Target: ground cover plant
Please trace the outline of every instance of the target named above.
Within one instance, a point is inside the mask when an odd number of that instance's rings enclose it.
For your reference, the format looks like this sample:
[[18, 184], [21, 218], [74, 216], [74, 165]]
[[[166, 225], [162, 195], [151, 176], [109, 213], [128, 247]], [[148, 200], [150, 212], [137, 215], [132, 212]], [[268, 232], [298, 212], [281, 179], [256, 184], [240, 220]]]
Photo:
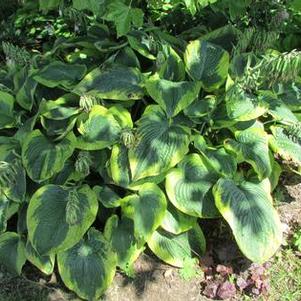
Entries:
[[[11, 272], [19, 274], [27, 260], [47, 275], [51, 274], [56, 264], [64, 284], [83, 299], [94, 300], [103, 294], [112, 281], [117, 268], [133, 276], [133, 263], [147, 247], [160, 259], [173, 266], [186, 268], [194, 265], [206, 248], [205, 237], [199, 224], [200, 219], [223, 219], [227, 222], [242, 253], [254, 263], [265, 263], [276, 251], [282, 243], [282, 227], [270, 193], [276, 188], [283, 169], [300, 174], [301, 156], [301, 125], [300, 121], [301, 85], [301, 58], [299, 50], [300, 6], [298, 1], [244, 1], [234, 4], [230, 1], [74, 1], [40, 1], [38, 5], [29, 0], [10, 21], [12, 25], [30, 6], [32, 15], [36, 17], [41, 13], [48, 17], [38, 21], [51, 23], [52, 31], [22, 29], [19, 39], [14, 43], [15, 32], [7, 31], [2, 38], [2, 62], [0, 72], [0, 242], [0, 260]], [[58, 22], [57, 15], [64, 16], [69, 15]]]

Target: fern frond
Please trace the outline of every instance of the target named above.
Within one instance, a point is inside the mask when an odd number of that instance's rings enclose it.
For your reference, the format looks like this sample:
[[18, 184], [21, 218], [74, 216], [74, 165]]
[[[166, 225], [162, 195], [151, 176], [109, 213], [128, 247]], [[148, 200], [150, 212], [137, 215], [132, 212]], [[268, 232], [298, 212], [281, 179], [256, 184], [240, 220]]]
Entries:
[[18, 66], [21, 67], [26, 65], [29, 64], [31, 57], [30, 53], [26, 50], [20, 47], [8, 42], [2, 42], [2, 48], [4, 53], [6, 57], [7, 64], [14, 67]]
[[277, 40], [279, 36], [279, 33], [275, 31], [268, 31], [261, 29], [260, 30], [255, 28], [256, 27], [250, 27], [238, 33], [238, 39], [239, 41], [235, 49], [235, 53], [240, 53], [244, 52], [251, 51], [255, 53], [259, 53], [264, 51], [272, 46]]
[[268, 55], [264, 56], [261, 62], [258, 66], [261, 72], [262, 77], [266, 77], [269, 81], [271, 85], [276, 82], [287, 82], [296, 80], [300, 74], [301, 70], [301, 52], [294, 50], [288, 53], [283, 53], [276, 56], [272, 55]]

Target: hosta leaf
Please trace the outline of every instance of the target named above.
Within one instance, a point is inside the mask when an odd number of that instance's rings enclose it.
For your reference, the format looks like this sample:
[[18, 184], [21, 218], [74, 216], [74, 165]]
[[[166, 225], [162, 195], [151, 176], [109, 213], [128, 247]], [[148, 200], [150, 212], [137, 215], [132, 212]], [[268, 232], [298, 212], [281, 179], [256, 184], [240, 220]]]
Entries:
[[137, 31], [132, 31], [127, 35], [128, 41], [132, 49], [136, 50], [138, 53], [147, 58], [151, 60], [156, 60], [156, 56], [152, 53], [154, 53], [154, 48], [155, 48], [150, 37], [145, 32], [135, 30]]
[[180, 163], [177, 168], [174, 169], [169, 172], [166, 178], [166, 191], [169, 199], [176, 208], [186, 214], [197, 217], [208, 218], [218, 216], [218, 212], [215, 206], [212, 194], [211, 189], [219, 177], [217, 173], [207, 164], [202, 156], [196, 154], [192, 154], [186, 156]]
[[129, 158], [133, 181], [136, 181], [146, 177], [159, 175], [177, 164], [184, 156], [188, 151], [190, 129], [169, 121], [160, 107], [151, 105], [147, 107], [141, 119], [137, 122], [138, 126], [137, 133], [139, 139], [137, 144], [134, 148], [129, 150]]
[[169, 118], [176, 115], [191, 104], [198, 96], [200, 89], [200, 84], [197, 82], [173, 82], [159, 78], [157, 74], [149, 79], [146, 83], [146, 87], [147, 91], [151, 97], [155, 100], [166, 113]]
[[134, 223], [134, 231], [136, 239], [140, 242], [146, 242], [152, 234], [160, 225], [164, 217], [167, 206], [166, 198], [164, 194], [157, 185], [150, 183], [141, 185], [139, 190], [137, 194], [126, 197], [122, 200], [122, 211], [125, 217], [132, 219]]
[[235, 132], [235, 136], [236, 140], [230, 139], [225, 140], [225, 148], [235, 156], [237, 157], [240, 162], [245, 161], [251, 164], [261, 180], [265, 178], [270, 176], [272, 169], [269, 153], [268, 136], [264, 130], [260, 128], [255, 127], [240, 131]]
[[290, 110], [294, 111], [298, 111], [300, 110], [301, 102], [301, 84], [293, 82], [294, 83], [280, 84], [279, 85], [277, 93], [278, 97]]
[[186, 260], [199, 255], [200, 257], [205, 251], [206, 245], [205, 238], [201, 229], [197, 224], [190, 230], [185, 232], [178, 235], [173, 234], [160, 229], [154, 232], [152, 236], [148, 242], [148, 246], [155, 255], [165, 262], [173, 266], [180, 267], [184, 267], [184, 265]]
[[96, 96], [102, 98], [116, 100], [132, 100], [141, 99], [144, 94], [142, 87], [142, 75], [138, 69], [134, 68], [120, 66], [116, 66], [111, 68], [102, 70], [100, 68], [96, 68], [86, 75], [80, 83], [75, 87], [74, 92], [79, 95], [87, 94]]
[[74, 149], [75, 143], [75, 137], [73, 133], [68, 134], [63, 140], [58, 143], [55, 143], [51, 141], [38, 130], [35, 130], [28, 134], [23, 143], [22, 148], [22, 158], [23, 164], [26, 169], [27, 173], [32, 180], [37, 182], [41, 182], [45, 180], [50, 178], [57, 173], [63, 168], [65, 162], [72, 154]]
[[201, 81], [204, 88], [209, 91], [212, 91], [220, 87], [225, 81], [227, 77], [229, 65], [229, 55], [227, 51], [220, 47], [209, 42], [205, 41], [196, 40], [189, 43], [187, 47], [184, 55], [184, 59], [186, 66], [187, 71], [194, 80]]
[[27, 222], [29, 239], [33, 246], [40, 255], [48, 254], [68, 249], [78, 242], [94, 221], [98, 210], [98, 202], [95, 194], [86, 184], [76, 190], [62, 186], [50, 185], [46, 185], [35, 192], [30, 201], [27, 214]]
[[121, 200], [120, 196], [109, 187], [107, 186], [95, 186], [93, 189], [93, 190], [96, 194], [99, 202], [105, 207], [108, 208], [112, 208], [119, 207], [121, 204]]
[[168, 207], [163, 220], [161, 226], [164, 230], [174, 234], [179, 234], [191, 229], [196, 223], [196, 218], [185, 214], [178, 210], [172, 205], [169, 202]]
[[262, 263], [269, 259], [276, 251], [281, 244], [282, 238], [281, 223], [279, 217], [270, 200], [271, 196], [266, 192], [262, 185], [244, 181], [238, 185], [233, 180], [227, 179], [220, 179], [213, 189], [216, 205], [220, 212], [231, 228], [238, 245], [244, 255], [254, 262]]
[[15, 100], [13, 96], [6, 92], [0, 91], [0, 129], [15, 127], [15, 121], [14, 112], [13, 112]]
[[81, 241], [70, 249], [59, 253], [57, 257], [59, 273], [65, 285], [83, 299], [90, 300], [95, 300], [99, 298], [112, 282], [115, 274], [116, 266], [116, 257], [110, 245], [100, 232], [92, 228]]
[[233, 177], [237, 170], [237, 162], [234, 157], [226, 152], [224, 148], [215, 149], [211, 149], [207, 148], [203, 153], [204, 158], [208, 160], [207, 161], [212, 168], [219, 174], [226, 177]]
[[187, 116], [196, 123], [201, 123], [205, 122], [203, 117], [207, 115], [210, 115], [213, 110], [215, 107], [217, 102], [215, 97], [210, 95], [202, 99], [198, 99], [198, 98], [191, 103], [184, 111], [184, 114]]
[[11, 273], [19, 275], [21, 274], [22, 268], [26, 261], [25, 250], [25, 245], [21, 238], [19, 234], [12, 232], [7, 232], [0, 235], [0, 263], [6, 267]]
[[0, 233], [5, 232], [6, 230], [7, 225], [8, 213], [10, 202], [9, 200], [4, 193], [0, 192]]
[[83, 113], [78, 119], [78, 130], [81, 135], [77, 140], [77, 148], [88, 150], [97, 150], [105, 148], [117, 142], [120, 137], [121, 129], [119, 124], [114, 117], [112, 113], [104, 107], [99, 105], [94, 105], [89, 113]]
[[38, 84], [33, 78], [34, 71], [31, 71], [27, 72], [27, 70], [23, 70], [21, 76], [21, 81], [15, 89], [17, 90], [16, 99], [17, 103], [23, 108], [30, 111], [31, 110], [34, 103], [35, 97], [35, 93], [37, 85]]
[[55, 255], [53, 254], [41, 256], [32, 246], [30, 242], [31, 241], [27, 241], [26, 246], [26, 258], [41, 271], [45, 274], [47, 275], [51, 275], [54, 269], [55, 257]]
[[127, 272], [131, 273], [133, 268], [132, 266], [134, 262], [142, 252], [144, 249], [144, 247], [138, 247], [138, 242], [134, 235], [134, 223], [131, 219], [125, 218], [119, 219], [117, 215], [113, 215], [106, 221], [105, 232], [105, 236], [111, 244], [114, 251], [117, 255], [117, 265], [122, 269]]
[[160, 78], [171, 81], [176, 81], [174, 82], [186, 80], [185, 79], [185, 66], [182, 60], [178, 54], [169, 46], [164, 47], [163, 45], [163, 51], [165, 58], [163, 58], [164, 62], [162, 62], [160, 67], [158, 71]]
[[270, 128], [273, 134], [269, 140], [271, 148], [274, 152], [279, 154], [282, 158], [288, 161], [291, 161], [301, 167], [301, 132], [299, 123], [285, 128], [274, 126]]
[[123, 145], [115, 144], [112, 149], [109, 168], [110, 174], [115, 184], [120, 185], [118, 186], [126, 187], [130, 184], [131, 180], [131, 175], [129, 163], [128, 153], [128, 149], [127, 147]]
[[133, 128], [133, 123], [130, 112], [126, 109], [123, 107], [119, 105], [115, 105], [111, 107], [110, 106], [109, 111], [114, 117], [118, 122], [120, 126], [124, 129], [129, 129]]
[[298, 120], [291, 110], [290, 109], [282, 100], [277, 98], [278, 97], [269, 91], [264, 91], [265, 96], [266, 94], [265, 100], [269, 105], [269, 113], [273, 118], [274, 120], [291, 123], [292, 122], [297, 122]]
[[87, 69], [85, 65], [75, 64], [74, 65], [68, 64], [58, 61], [54, 61], [39, 71], [33, 76], [34, 80], [47, 87], [53, 88], [58, 86], [62, 86], [69, 89], [81, 79], [86, 74]]
[[263, 96], [262, 97], [258, 97], [250, 93], [246, 93], [242, 88], [234, 84], [226, 93], [226, 105], [227, 113], [230, 119], [237, 121], [246, 121], [258, 118], [268, 111], [268, 104], [265, 100]]

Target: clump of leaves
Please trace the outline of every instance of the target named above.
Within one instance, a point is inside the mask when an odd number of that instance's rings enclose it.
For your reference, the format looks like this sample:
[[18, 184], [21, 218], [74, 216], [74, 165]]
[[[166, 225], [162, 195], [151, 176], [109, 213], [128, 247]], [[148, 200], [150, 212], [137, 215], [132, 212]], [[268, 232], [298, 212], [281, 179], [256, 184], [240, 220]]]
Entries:
[[[201, 38], [189, 38], [198, 35], [198, 30], [178, 36], [147, 19], [150, 14], [144, 1], [115, 1], [69, 2], [72, 8], [94, 18], [84, 35], [59, 39], [45, 52], [32, 52], [29, 58], [24, 48], [11, 44], [5, 44], [8, 59], [0, 69], [0, 157], [1, 167], [0, 208], [0, 262], [19, 275], [26, 259], [46, 274], [51, 274], [56, 264], [64, 284], [84, 299], [93, 300], [102, 295], [111, 283], [118, 268], [132, 275], [134, 262], [147, 246], [158, 258], [169, 264], [183, 269], [182, 276], [188, 278], [194, 274], [193, 264], [206, 250], [206, 240], [199, 222], [200, 219], [222, 218], [227, 222], [243, 255], [257, 264], [265, 263], [276, 251], [282, 243], [282, 229], [279, 217], [273, 203], [272, 192], [277, 186], [281, 170], [281, 159], [292, 163], [295, 173], [301, 165], [300, 123], [301, 85], [298, 74], [300, 52], [294, 52], [293, 58], [275, 51], [249, 52], [248, 47], [238, 47], [238, 41], [242, 34], [239, 29], [228, 25], [220, 27], [211, 32], [208, 26]], [[220, 282], [210, 290], [221, 298], [230, 297], [237, 288], [229, 272], [219, 267]], [[40, 1], [41, 12], [61, 10], [61, 1]], [[249, 286], [264, 292], [263, 276], [254, 271], [249, 280], [254, 278]], [[203, 6], [209, 10], [220, 1], [195, 1], [184, 3], [199, 10]], [[276, 71], [272, 83], [267, 79], [269, 70]], [[10, 65], [11, 57], [14, 61], [14, 69]], [[220, 18], [220, 12], [211, 13]]]

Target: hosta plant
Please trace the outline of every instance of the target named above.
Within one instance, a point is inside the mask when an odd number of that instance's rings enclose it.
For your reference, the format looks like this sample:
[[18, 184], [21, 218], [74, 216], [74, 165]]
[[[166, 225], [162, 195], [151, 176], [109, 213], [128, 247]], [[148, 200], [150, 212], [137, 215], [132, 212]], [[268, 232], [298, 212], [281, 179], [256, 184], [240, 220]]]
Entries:
[[[267, 261], [281, 245], [282, 238], [281, 223], [273, 202], [272, 194], [284, 167], [300, 174], [301, 158], [301, 77], [301, 54], [297, 51], [283, 53], [270, 49], [264, 49], [258, 54], [240, 45], [244, 32], [233, 26], [227, 25], [193, 40], [187, 35], [174, 36], [158, 27], [143, 24], [143, 13], [139, 6], [122, 0], [112, 2], [97, 22], [89, 27], [86, 36], [59, 40], [53, 45], [53, 49], [45, 53], [31, 53], [8, 43], [4, 44], [6, 59], [0, 70], [0, 230], [0, 262], [13, 272], [20, 274], [27, 260], [49, 276], [56, 266], [65, 285], [84, 299], [95, 300], [103, 294], [112, 281], [117, 268], [133, 275], [133, 263], [147, 247], [160, 259], [173, 266], [182, 267], [203, 254], [206, 248], [205, 238], [199, 223], [200, 219], [224, 219], [229, 225], [242, 253], [252, 261], [259, 263]], [[112, 9], [118, 6], [121, 15]], [[232, 44], [226, 40], [232, 35]], [[190, 1], [200, 5], [202, 1]]]

